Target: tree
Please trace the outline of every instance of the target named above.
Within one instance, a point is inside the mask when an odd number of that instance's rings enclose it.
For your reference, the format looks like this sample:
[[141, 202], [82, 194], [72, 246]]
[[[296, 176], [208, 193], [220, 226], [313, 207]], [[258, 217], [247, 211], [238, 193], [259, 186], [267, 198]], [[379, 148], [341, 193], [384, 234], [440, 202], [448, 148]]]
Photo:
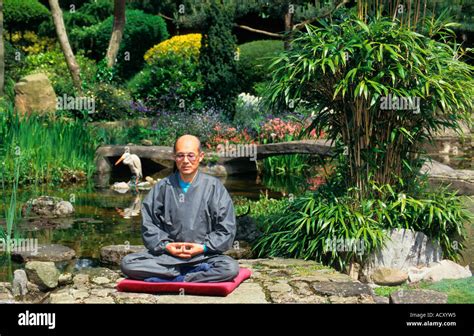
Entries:
[[0, 0], [0, 97], [3, 97], [4, 93], [5, 73], [5, 57], [4, 36], [3, 15], [3, 0]]
[[208, 103], [226, 110], [228, 117], [233, 118], [235, 111], [235, 101], [238, 93], [237, 76], [236, 52], [237, 52], [236, 38], [232, 33], [232, 13], [218, 0], [213, 0], [206, 10], [206, 20], [203, 25], [201, 46], [199, 62], [199, 69], [205, 82], [203, 93], [208, 99]]
[[126, 19], [126, 0], [114, 0], [114, 16], [113, 29], [108, 48], [106, 56], [107, 62], [107, 67], [112, 67], [115, 63], [118, 52], [123, 35]]
[[376, 198], [379, 194], [374, 186], [390, 185], [396, 190], [406, 190], [417, 175], [422, 162], [419, 155], [422, 143], [431, 140], [434, 133], [442, 128], [459, 129], [461, 121], [469, 122], [474, 92], [474, 68], [461, 60], [465, 52], [453, 40], [453, 33], [446, 24], [438, 22], [435, 27], [431, 19], [429, 29], [419, 26], [424, 35], [414, 31], [405, 15], [404, 21], [382, 16], [369, 17], [359, 12], [359, 18], [349, 12], [335, 23], [323, 22], [317, 27], [308, 25], [306, 32], [293, 41], [293, 48], [277, 59], [272, 70], [274, 74], [273, 80], [268, 89], [267, 95], [271, 107], [287, 106], [290, 101], [306, 105], [315, 111], [315, 119], [312, 126], [317, 132], [325, 128], [330, 139], [342, 142], [341, 150], [346, 157], [347, 168], [346, 185], [356, 200]]
[[80, 75], [80, 68], [76, 60], [73, 52], [71, 48], [65, 27], [61, 8], [59, 7], [58, 0], [49, 0], [49, 3], [58, 39], [71, 75], [73, 83], [78, 93], [82, 93], [82, 85]]

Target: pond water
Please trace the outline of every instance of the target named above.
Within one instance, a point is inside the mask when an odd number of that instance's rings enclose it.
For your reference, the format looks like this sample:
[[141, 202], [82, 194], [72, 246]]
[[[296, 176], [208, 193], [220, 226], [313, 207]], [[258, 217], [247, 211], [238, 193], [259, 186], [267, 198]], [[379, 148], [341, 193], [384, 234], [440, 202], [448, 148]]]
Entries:
[[[121, 244], [142, 244], [141, 237], [141, 216], [137, 215], [135, 209], [139, 208], [140, 202], [149, 191], [142, 191], [136, 194], [128, 193], [122, 194], [110, 189], [98, 189], [90, 185], [62, 187], [29, 187], [21, 189], [18, 195], [18, 201], [21, 205], [29, 199], [44, 195], [60, 197], [66, 200], [74, 200], [75, 214], [69, 218], [49, 220], [48, 225], [39, 225], [35, 219], [24, 219], [19, 222], [21, 238], [37, 238], [40, 244], [59, 244], [67, 246], [76, 251], [77, 259], [63, 266], [70, 271], [84, 267], [97, 266], [101, 247], [108, 245]], [[307, 187], [307, 182], [305, 178], [297, 177], [278, 180], [273, 179], [261, 181], [256, 175], [249, 175], [225, 178], [222, 181], [233, 197], [239, 196], [257, 200], [261, 194], [266, 194], [270, 197], [279, 198]], [[461, 264], [465, 265], [469, 264], [472, 271], [474, 267], [474, 223], [468, 223], [467, 228], [469, 236]], [[17, 264], [6, 266], [8, 263], [0, 257], [0, 281], [6, 281], [11, 273], [10, 266], [14, 269], [21, 266]], [[474, 201], [468, 197], [464, 197], [469, 208], [474, 214]], [[115, 177], [111, 181], [124, 180], [120, 177]]]

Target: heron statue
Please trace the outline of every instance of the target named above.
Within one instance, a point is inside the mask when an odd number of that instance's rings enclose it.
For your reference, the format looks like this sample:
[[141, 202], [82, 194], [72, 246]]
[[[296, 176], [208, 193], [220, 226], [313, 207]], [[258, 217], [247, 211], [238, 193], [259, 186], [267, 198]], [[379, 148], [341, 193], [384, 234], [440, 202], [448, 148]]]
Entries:
[[128, 165], [132, 174], [131, 180], [129, 181], [134, 182], [135, 186], [139, 185], [138, 184], [139, 179], [143, 177], [142, 171], [142, 167], [140, 158], [136, 155], [134, 154], [130, 154], [130, 148], [125, 146], [125, 150], [123, 155], [116, 161], [115, 166], [119, 164], [122, 160], [124, 164]]

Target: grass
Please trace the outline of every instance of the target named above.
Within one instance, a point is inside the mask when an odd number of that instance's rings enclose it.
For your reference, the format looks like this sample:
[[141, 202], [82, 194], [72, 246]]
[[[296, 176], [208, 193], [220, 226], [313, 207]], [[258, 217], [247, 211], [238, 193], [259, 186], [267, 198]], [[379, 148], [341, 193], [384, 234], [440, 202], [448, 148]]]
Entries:
[[11, 104], [4, 111], [0, 111], [0, 162], [5, 162], [5, 179], [9, 182], [13, 182], [14, 176], [15, 157], [19, 157], [19, 184], [61, 183], [69, 176], [75, 175], [79, 179], [92, 176], [95, 169], [94, 158], [97, 143], [91, 135], [89, 129], [82, 121], [66, 120], [51, 120], [46, 117], [37, 116], [21, 117], [13, 111]]
[[448, 294], [448, 303], [465, 304], [474, 304], [474, 277], [472, 276], [468, 278], [458, 279], [447, 279], [436, 282], [422, 282], [410, 285], [404, 285], [389, 287], [391, 286], [381, 286], [374, 289], [375, 293], [380, 296], [389, 297], [392, 293], [402, 289], [404, 290], [419, 289], [428, 289]]

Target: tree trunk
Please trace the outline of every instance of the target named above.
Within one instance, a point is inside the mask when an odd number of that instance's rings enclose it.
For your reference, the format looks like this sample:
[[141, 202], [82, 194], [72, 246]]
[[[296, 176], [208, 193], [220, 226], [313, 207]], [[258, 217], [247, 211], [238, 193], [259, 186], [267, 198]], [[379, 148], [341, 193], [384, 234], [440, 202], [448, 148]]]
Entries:
[[80, 74], [80, 68], [76, 60], [68, 39], [67, 33], [65, 27], [62, 12], [58, 3], [58, 0], [49, 0], [49, 4], [51, 11], [58, 39], [60, 43], [61, 48], [65, 57], [67, 65], [71, 75], [73, 83], [78, 93], [82, 93], [82, 88]]
[[5, 75], [5, 55], [4, 40], [4, 36], [3, 15], [3, 0], [0, 0], [0, 97], [3, 97], [4, 93]]
[[126, 17], [126, 11], [125, 13], [126, 5], [126, 0], [114, 0], [114, 21], [112, 34], [110, 39], [106, 57], [108, 67], [113, 67], [116, 61], [117, 56], [123, 35], [125, 25]]
[[285, 13], [284, 20], [285, 29], [284, 40], [284, 47], [285, 51], [290, 49], [290, 44], [292, 40], [293, 36], [293, 16], [294, 16], [293, 12], [289, 11]]

